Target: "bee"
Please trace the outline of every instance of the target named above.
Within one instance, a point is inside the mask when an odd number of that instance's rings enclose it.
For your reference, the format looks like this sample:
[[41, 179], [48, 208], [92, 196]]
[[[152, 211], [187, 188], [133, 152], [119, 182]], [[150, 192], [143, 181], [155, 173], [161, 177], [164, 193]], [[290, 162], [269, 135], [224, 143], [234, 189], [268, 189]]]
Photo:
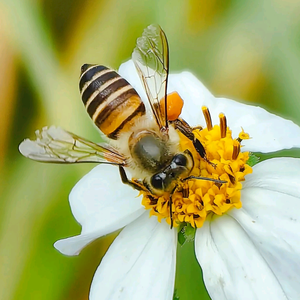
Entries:
[[[133, 87], [115, 71], [104, 66], [84, 64], [81, 69], [79, 87], [83, 103], [89, 115], [95, 124], [106, 137], [109, 143], [96, 144], [60, 128], [52, 127], [46, 127], [36, 133], [37, 139], [33, 141], [26, 139], [20, 145], [19, 149], [24, 156], [37, 161], [60, 163], [72, 163], [89, 162], [110, 164], [118, 166], [122, 182], [129, 185], [137, 190], [146, 192], [159, 197], [167, 192], [170, 196], [170, 208], [171, 228], [173, 224], [172, 215], [172, 195], [178, 186], [178, 182], [196, 177], [190, 176], [194, 163], [194, 157], [189, 149], [181, 151], [179, 145], [179, 132], [191, 140], [196, 150], [202, 158], [207, 161], [205, 149], [199, 140], [195, 138], [192, 128], [183, 119], [179, 118], [183, 101], [178, 94], [167, 95], [167, 89], [169, 69], [169, 52], [167, 39], [163, 30], [157, 25], [150, 25], [144, 30], [143, 34], [137, 41], [136, 47], [133, 52], [132, 58], [145, 90], [150, 108], [150, 114], [141, 98]], [[223, 183], [223, 181], [208, 178], [198, 177], [197, 178]], [[125, 169], [129, 170], [133, 179], [128, 178]]]

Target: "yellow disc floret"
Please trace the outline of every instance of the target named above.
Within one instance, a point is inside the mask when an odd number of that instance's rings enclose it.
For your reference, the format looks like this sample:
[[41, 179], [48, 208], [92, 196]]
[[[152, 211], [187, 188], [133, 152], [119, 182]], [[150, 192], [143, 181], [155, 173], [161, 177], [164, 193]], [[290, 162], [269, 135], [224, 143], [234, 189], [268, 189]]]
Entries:
[[242, 186], [241, 182], [245, 180], [245, 175], [252, 173], [252, 168], [246, 164], [249, 157], [249, 152], [241, 152], [241, 140], [249, 138], [249, 135], [242, 130], [237, 138], [233, 140], [231, 131], [227, 126], [226, 118], [223, 113], [219, 115], [220, 121], [219, 125], [212, 126], [209, 110], [205, 106], [202, 109], [206, 121], [207, 127], [203, 129], [193, 129], [194, 137], [199, 140], [205, 148], [206, 154], [206, 158], [201, 158], [195, 149], [192, 142], [180, 133], [180, 144], [182, 151], [189, 148], [194, 158], [194, 167], [190, 175], [194, 177], [205, 177], [223, 181], [227, 183], [219, 183], [202, 179], [192, 178], [185, 180], [180, 180], [176, 189], [172, 195], [168, 194], [158, 197], [143, 192], [143, 198], [142, 203], [146, 209], [150, 209], [150, 216], [154, 215], [157, 216], [159, 223], [162, 219], [166, 219], [167, 223], [171, 224], [170, 211], [170, 201], [172, 201], [172, 212], [173, 226], [177, 226], [184, 222], [190, 223], [192, 227], [198, 228], [202, 226], [206, 218], [209, 213], [214, 213], [218, 215], [222, 215], [232, 208], [241, 208], [242, 204], [240, 199]]

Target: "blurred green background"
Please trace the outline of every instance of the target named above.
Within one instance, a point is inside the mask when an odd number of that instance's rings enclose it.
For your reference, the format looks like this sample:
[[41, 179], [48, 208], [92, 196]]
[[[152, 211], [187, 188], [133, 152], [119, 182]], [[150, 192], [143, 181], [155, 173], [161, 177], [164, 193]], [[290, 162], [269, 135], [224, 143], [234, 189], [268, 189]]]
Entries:
[[[216, 95], [251, 102], [300, 123], [300, 0], [254, 0], [250, 1], [232, 0], [217, 1], [175, 0], [171, 1], [155, 0], [140, 1], [134, 0], [89, 1], [67, 0], [0, 0], [0, 89], [1, 93], [0, 146], [0, 299], [86, 300], [94, 272], [113, 237], [98, 240], [87, 248], [77, 257], [64, 257], [51, 246], [58, 239], [78, 234], [81, 228], [73, 219], [68, 202], [68, 194], [76, 182], [94, 166], [90, 165], [49, 165], [36, 163], [23, 158], [18, 152], [18, 144], [26, 137], [34, 137], [34, 130], [43, 126], [54, 124], [94, 141], [99, 141], [99, 135], [82, 106], [78, 90], [79, 67], [84, 63], [100, 63], [117, 69], [121, 63], [130, 58], [136, 39], [150, 23], [159, 23], [165, 31], [169, 40], [171, 72], [190, 70]], [[209, 299], [201, 282], [201, 274], [193, 255], [193, 244], [188, 244], [177, 251], [180, 258], [176, 282], [177, 295], [183, 300], [196, 299]]]

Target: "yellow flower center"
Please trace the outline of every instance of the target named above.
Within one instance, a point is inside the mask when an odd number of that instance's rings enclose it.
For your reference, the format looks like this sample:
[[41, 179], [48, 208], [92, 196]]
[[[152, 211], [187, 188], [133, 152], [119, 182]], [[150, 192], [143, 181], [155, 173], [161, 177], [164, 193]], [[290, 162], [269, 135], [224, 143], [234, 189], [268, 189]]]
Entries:
[[242, 186], [241, 182], [245, 180], [245, 175], [252, 173], [252, 168], [246, 164], [249, 157], [249, 152], [240, 152], [242, 139], [249, 139], [249, 135], [242, 130], [237, 138], [233, 140], [231, 131], [227, 126], [226, 118], [223, 113], [219, 115], [220, 121], [219, 125], [212, 126], [212, 123], [209, 111], [205, 106], [202, 109], [206, 122], [206, 128], [195, 128], [193, 132], [195, 136], [202, 144], [206, 151], [206, 159], [201, 158], [195, 149], [192, 142], [184, 135], [180, 134], [180, 146], [182, 150], [189, 149], [194, 157], [194, 167], [190, 175], [196, 177], [203, 177], [212, 179], [226, 181], [223, 184], [201, 179], [192, 178], [187, 180], [179, 180], [175, 192], [171, 195], [167, 193], [160, 197], [144, 192], [142, 202], [146, 209], [150, 209], [150, 216], [155, 215], [160, 223], [163, 218], [169, 224], [171, 224], [170, 211], [170, 203], [172, 210], [173, 227], [178, 227], [182, 222], [190, 223], [192, 227], [197, 228], [201, 227], [209, 213], [214, 213], [218, 215], [222, 215], [232, 208], [241, 208], [242, 204], [240, 199]]

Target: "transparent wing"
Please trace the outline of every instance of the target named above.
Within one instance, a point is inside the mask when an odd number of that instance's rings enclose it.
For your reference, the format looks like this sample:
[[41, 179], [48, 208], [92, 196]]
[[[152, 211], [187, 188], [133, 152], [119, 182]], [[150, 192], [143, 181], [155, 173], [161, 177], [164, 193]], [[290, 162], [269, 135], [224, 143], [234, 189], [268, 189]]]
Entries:
[[[141, 37], [137, 39], [137, 45], [133, 52], [132, 57], [146, 92], [155, 119], [160, 129], [164, 129], [168, 128], [167, 115], [167, 99], [166, 95], [169, 65], [168, 46], [167, 40], [164, 32], [159, 25], [149, 25], [144, 31]], [[159, 101], [164, 98], [161, 105]]]
[[22, 155], [31, 159], [44, 162], [57, 163], [78, 163], [82, 162], [97, 163], [101, 163], [121, 165], [126, 165], [126, 159], [113, 148], [106, 144], [96, 144], [86, 140], [62, 129], [57, 127], [51, 126], [50, 128], [44, 127], [41, 131], [37, 130], [36, 133], [36, 140], [33, 141], [28, 139], [25, 140], [20, 144], [19, 149]]

